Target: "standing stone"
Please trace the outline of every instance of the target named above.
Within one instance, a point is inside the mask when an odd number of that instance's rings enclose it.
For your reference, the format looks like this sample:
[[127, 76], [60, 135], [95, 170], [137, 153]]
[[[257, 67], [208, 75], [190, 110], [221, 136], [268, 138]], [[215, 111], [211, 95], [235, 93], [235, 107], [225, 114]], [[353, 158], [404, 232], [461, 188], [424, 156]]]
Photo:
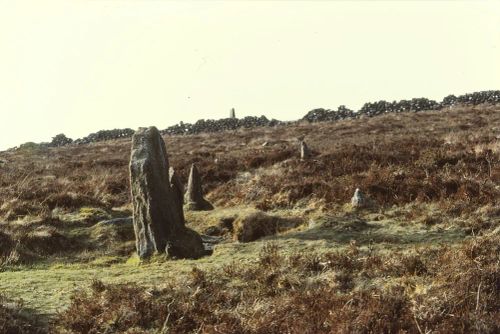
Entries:
[[213, 205], [204, 199], [203, 195], [202, 186], [202, 182], [197, 168], [195, 164], [192, 164], [189, 176], [187, 190], [185, 196], [185, 201], [187, 210], [200, 211], [206, 211], [214, 209]]
[[184, 192], [184, 187], [176, 171], [175, 171], [173, 167], [170, 167], [169, 172], [169, 180], [171, 188], [174, 193], [176, 202], [177, 209], [180, 213], [181, 211], [182, 219], [183, 223], [185, 223], [183, 208], [183, 204], [184, 198], [183, 200]]
[[366, 206], [367, 205], [367, 201], [365, 196], [361, 191], [359, 188], [356, 188], [354, 195], [351, 200], [351, 204], [353, 208], [362, 208]]
[[235, 108], [231, 108], [230, 113], [230, 118], [232, 119], [236, 118], [235, 112]]
[[301, 141], [300, 150], [301, 161], [302, 160], [306, 160], [310, 158], [312, 154], [309, 148], [305, 142], [306, 141]]
[[133, 205], [133, 220], [137, 252], [140, 258], [144, 258], [166, 251], [169, 256], [181, 258], [198, 258], [205, 254], [201, 238], [197, 233], [185, 227], [183, 215], [178, 203], [178, 198], [170, 182], [169, 171], [169, 164], [165, 144], [156, 127], [140, 128], [132, 137], [132, 147], [130, 165], [130, 180]]

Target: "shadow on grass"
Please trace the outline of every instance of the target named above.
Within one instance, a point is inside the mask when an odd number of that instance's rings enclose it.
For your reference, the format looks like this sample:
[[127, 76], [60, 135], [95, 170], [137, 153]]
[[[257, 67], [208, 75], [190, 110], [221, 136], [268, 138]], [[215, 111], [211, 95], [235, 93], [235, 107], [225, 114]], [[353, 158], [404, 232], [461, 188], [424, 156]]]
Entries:
[[314, 241], [323, 240], [330, 246], [348, 244], [354, 240], [358, 245], [377, 244], [391, 244], [403, 246], [419, 245], [424, 244], [450, 244], [461, 241], [466, 237], [466, 233], [461, 229], [457, 228], [440, 230], [427, 228], [419, 224], [409, 224], [405, 226], [393, 221], [367, 222], [366, 220], [352, 216], [345, 217], [324, 217], [308, 229], [304, 231], [287, 233], [273, 238], [277, 240], [295, 239], [303, 241]]

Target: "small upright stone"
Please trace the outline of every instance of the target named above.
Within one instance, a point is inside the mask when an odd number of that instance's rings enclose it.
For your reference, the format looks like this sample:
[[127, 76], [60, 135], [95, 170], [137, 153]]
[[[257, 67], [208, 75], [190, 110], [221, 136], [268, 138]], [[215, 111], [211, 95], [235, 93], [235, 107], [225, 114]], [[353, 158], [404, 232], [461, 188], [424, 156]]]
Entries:
[[231, 108], [230, 113], [230, 118], [232, 119], [236, 118], [235, 112], [235, 108]]
[[203, 256], [205, 252], [201, 237], [195, 232], [185, 227], [182, 208], [178, 203], [178, 197], [170, 183], [169, 164], [165, 144], [157, 128], [151, 127], [147, 128], [140, 128], [134, 135], [132, 139], [132, 147], [130, 165], [130, 182], [133, 207], [133, 222], [136, 239], [136, 246], [139, 257], [146, 258], [154, 254], [166, 251], [169, 256], [181, 258], [197, 258]]
[[311, 156], [312, 155], [310, 150], [305, 141], [302, 140], [300, 146], [300, 152], [301, 160], [306, 160], [310, 158]]
[[192, 164], [189, 176], [187, 190], [185, 194], [185, 201], [187, 210], [200, 211], [206, 211], [214, 209], [213, 205], [204, 199], [203, 195], [202, 186], [202, 182], [197, 168], [195, 164]]
[[175, 196], [176, 203], [177, 209], [182, 215], [182, 220], [184, 224], [185, 222], [183, 208], [184, 187], [177, 173], [172, 166], [171, 168], [170, 166], [169, 173], [169, 180], [171, 188]]
[[365, 196], [361, 191], [359, 188], [356, 188], [354, 195], [351, 200], [351, 204], [353, 208], [362, 208], [366, 206], [367, 204], [367, 200]]

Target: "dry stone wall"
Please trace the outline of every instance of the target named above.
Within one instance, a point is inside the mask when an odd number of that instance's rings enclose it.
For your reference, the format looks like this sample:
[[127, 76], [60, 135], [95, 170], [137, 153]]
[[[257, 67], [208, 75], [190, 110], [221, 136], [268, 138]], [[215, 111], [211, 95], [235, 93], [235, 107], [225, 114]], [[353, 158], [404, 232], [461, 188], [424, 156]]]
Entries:
[[[456, 96], [448, 95], [440, 102], [424, 98], [414, 98], [410, 100], [405, 100], [388, 102], [383, 100], [365, 103], [361, 109], [356, 112], [342, 105], [335, 110], [319, 108], [310, 111], [300, 120], [311, 122], [317, 122], [334, 121], [352, 118], [371, 117], [390, 112], [418, 112], [428, 110], [438, 110], [459, 105], [500, 104], [500, 90], [490, 90]], [[180, 122], [159, 132], [164, 135], [187, 135], [205, 133], [211, 133], [234, 130], [244, 128], [271, 127], [289, 124], [294, 122], [285, 122], [274, 119], [269, 120], [266, 116], [249, 116], [239, 119], [235, 117], [216, 120], [208, 120], [202, 119], [193, 124]], [[56, 135], [50, 143], [31, 144], [46, 147], [57, 147], [72, 144], [85, 144], [109, 140], [132, 137], [134, 130], [128, 128], [124, 129], [102, 130], [74, 141], [63, 134]]]

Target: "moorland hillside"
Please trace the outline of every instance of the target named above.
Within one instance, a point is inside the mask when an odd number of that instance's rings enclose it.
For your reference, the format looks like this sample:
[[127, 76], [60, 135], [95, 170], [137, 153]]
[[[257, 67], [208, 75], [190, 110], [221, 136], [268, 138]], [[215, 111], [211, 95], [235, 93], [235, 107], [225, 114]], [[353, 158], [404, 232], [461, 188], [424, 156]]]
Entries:
[[[215, 207], [215, 211], [185, 211], [188, 226], [212, 240], [213, 254], [197, 260], [176, 260], [160, 256], [141, 262], [135, 254], [129, 182], [130, 137], [79, 145], [55, 147], [34, 144], [0, 153], [0, 332], [121, 333], [343, 333], [394, 332], [421, 333], [436, 332], [493, 333], [500, 329], [500, 273], [499, 269], [500, 239], [500, 105], [478, 104], [422, 112], [386, 113], [373, 117], [340, 119], [334, 122], [299, 122], [291, 124], [186, 135], [164, 135], [170, 162], [185, 185], [192, 162], [199, 167], [205, 196]], [[370, 200], [368, 206], [358, 209], [350, 205], [356, 187]], [[305, 141], [311, 150], [310, 159], [300, 159], [300, 141]]]

